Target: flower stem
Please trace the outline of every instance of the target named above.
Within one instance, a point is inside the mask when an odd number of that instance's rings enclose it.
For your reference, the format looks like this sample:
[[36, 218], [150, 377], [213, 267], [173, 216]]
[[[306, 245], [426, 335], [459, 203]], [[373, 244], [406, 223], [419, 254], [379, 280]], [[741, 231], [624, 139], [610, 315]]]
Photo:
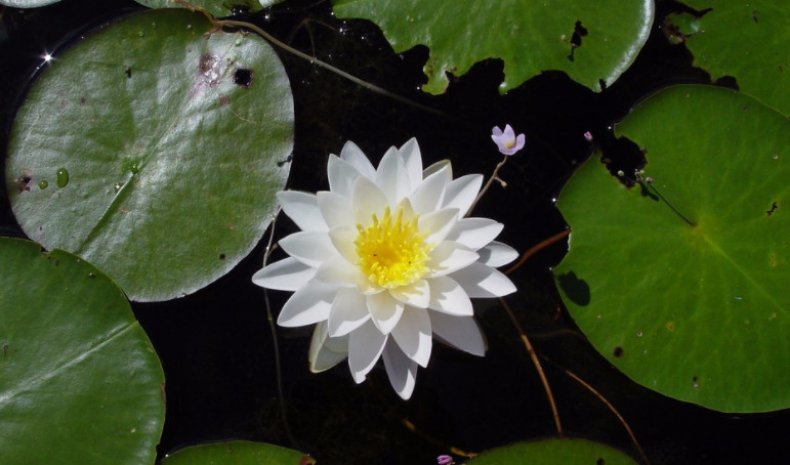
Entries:
[[485, 194], [489, 189], [495, 180], [499, 180], [498, 174], [502, 167], [507, 163], [508, 157], [504, 156], [502, 160], [497, 164], [494, 170], [491, 175], [483, 186], [475, 199], [471, 205], [468, 211], [467, 216], [472, 212], [479, 201]]

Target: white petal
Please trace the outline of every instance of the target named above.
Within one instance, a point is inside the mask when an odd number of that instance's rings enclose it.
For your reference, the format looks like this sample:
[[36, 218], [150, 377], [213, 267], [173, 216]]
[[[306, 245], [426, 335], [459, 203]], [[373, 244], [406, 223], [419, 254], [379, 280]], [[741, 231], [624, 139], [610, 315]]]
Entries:
[[480, 356], [484, 356], [487, 346], [483, 335], [477, 323], [473, 317], [459, 317], [431, 311], [430, 318], [433, 332], [439, 339], [456, 348], [474, 355]]
[[447, 185], [451, 180], [451, 170], [449, 165], [445, 165], [436, 172], [427, 177], [416, 189], [412, 195], [411, 200], [415, 211], [419, 214], [423, 214], [437, 210], [440, 206], [444, 198], [444, 192]]
[[516, 288], [507, 276], [495, 269], [481, 263], [477, 262], [452, 274], [451, 277], [459, 283], [470, 297], [500, 297], [515, 292]]
[[360, 271], [357, 275], [357, 279], [356, 283], [357, 289], [361, 294], [366, 295], [372, 295], [380, 293], [386, 290], [377, 284], [373, 282], [366, 276]]
[[460, 217], [465, 216], [475, 199], [482, 185], [483, 177], [481, 174], [469, 174], [461, 177], [450, 182], [447, 187], [445, 194], [444, 207], [458, 208]]
[[462, 286], [451, 278], [446, 276], [428, 279], [431, 290], [431, 301], [428, 308], [444, 313], [457, 316], [473, 316], [473, 309], [471, 301]]
[[364, 177], [355, 167], [348, 162], [334, 155], [330, 155], [327, 165], [327, 172], [330, 190], [340, 195], [347, 196], [351, 194], [355, 180], [360, 177]]
[[292, 257], [289, 257], [282, 260], [269, 264], [264, 268], [256, 272], [252, 278], [252, 282], [256, 285], [270, 289], [289, 291], [295, 291], [305, 285], [316, 274], [316, 269], [305, 264]]
[[356, 227], [341, 227], [330, 230], [329, 235], [331, 242], [334, 247], [342, 256], [346, 260], [353, 265], [357, 263], [358, 261], [355, 242], [358, 234]]
[[411, 187], [408, 175], [404, 161], [399, 155], [397, 151], [388, 151], [381, 160], [377, 169], [376, 176], [376, 183], [385, 194], [391, 205], [395, 205], [402, 199], [411, 193]]
[[480, 258], [480, 262], [491, 267], [499, 267], [507, 264], [519, 257], [519, 253], [511, 247], [501, 242], [494, 241], [478, 251]]
[[451, 232], [457, 221], [458, 217], [458, 210], [451, 208], [446, 208], [441, 210], [436, 211], [420, 216], [418, 220], [418, 227], [419, 231], [426, 234], [424, 241], [429, 244], [439, 244]]
[[503, 224], [488, 218], [462, 218], [448, 235], [445, 240], [456, 241], [473, 250], [477, 250], [490, 243], [493, 239], [497, 237], [504, 227]]
[[296, 327], [310, 325], [327, 319], [329, 315], [331, 304], [337, 291], [335, 286], [326, 285], [316, 281], [312, 281], [307, 285], [296, 291], [284, 305], [278, 317], [277, 323], [281, 326], [288, 327]]
[[321, 231], [302, 231], [287, 236], [279, 241], [279, 245], [290, 255], [300, 261], [315, 268], [328, 259], [336, 255], [337, 252], [327, 232]]
[[356, 329], [370, 319], [370, 313], [368, 310], [365, 296], [361, 295], [356, 289], [341, 289], [337, 293], [331, 307], [328, 319], [328, 332], [331, 337], [336, 337], [343, 336]]
[[317, 204], [323, 219], [330, 229], [333, 228], [351, 226], [355, 225], [352, 204], [350, 198], [333, 192], [325, 191], [317, 192]]
[[375, 180], [375, 169], [365, 154], [355, 143], [349, 141], [344, 144], [340, 154], [340, 158], [346, 161], [359, 171], [362, 175]]
[[372, 322], [367, 322], [356, 330], [349, 334], [348, 358], [349, 362], [349, 366], [352, 376], [356, 383], [362, 382], [378, 360], [383, 350], [388, 337], [380, 332]]
[[367, 306], [370, 312], [374, 325], [384, 334], [389, 334], [397, 324], [403, 314], [404, 308], [404, 304], [392, 297], [389, 292], [379, 292], [379, 293], [367, 296]]
[[386, 345], [382, 356], [388, 377], [393, 388], [402, 399], [407, 400], [411, 397], [416, 383], [417, 363], [409, 359], [394, 343], [391, 342]]
[[430, 300], [430, 286], [426, 280], [418, 280], [411, 284], [390, 290], [390, 294], [399, 301], [411, 306], [422, 309], [427, 308]]
[[410, 222], [414, 219], [416, 215], [409, 198], [403, 198], [396, 206], [396, 211], [400, 211], [402, 215], [402, 222]]
[[366, 226], [370, 224], [374, 213], [380, 220], [385, 209], [389, 204], [386, 196], [378, 186], [366, 178], [361, 177], [356, 180], [353, 188], [352, 199], [352, 203], [355, 217], [354, 218], [355, 224]]
[[447, 159], [443, 159], [431, 165], [423, 170], [423, 179], [425, 179], [434, 173], [445, 167], [448, 167], [449, 171], [450, 178], [452, 178], [452, 167], [451, 162]]
[[332, 284], [343, 287], [352, 287], [357, 284], [359, 271], [355, 266], [349, 263], [346, 259], [339, 255], [335, 256], [327, 260], [320, 265], [317, 270], [314, 277], [317, 280], [328, 284]]
[[348, 337], [330, 338], [328, 336], [326, 322], [321, 322], [316, 325], [313, 333], [308, 357], [310, 366], [310, 371], [314, 373], [319, 373], [327, 370], [335, 366], [347, 357], [348, 351]]
[[441, 243], [430, 252], [429, 259], [427, 265], [430, 269], [429, 276], [432, 277], [448, 275], [477, 261], [479, 257], [477, 253], [456, 242], [445, 241]]
[[392, 336], [400, 347], [403, 353], [423, 367], [426, 367], [430, 357], [432, 346], [432, 340], [431, 321], [426, 310], [407, 307], [397, 326], [393, 329]]
[[411, 138], [398, 149], [399, 154], [404, 162], [410, 187], [409, 192], [412, 192], [420, 183], [423, 179], [421, 153], [416, 138]]
[[316, 195], [310, 193], [295, 191], [280, 191], [276, 195], [284, 213], [301, 229], [305, 231], [324, 231], [328, 229], [326, 222], [324, 220], [318, 207]]

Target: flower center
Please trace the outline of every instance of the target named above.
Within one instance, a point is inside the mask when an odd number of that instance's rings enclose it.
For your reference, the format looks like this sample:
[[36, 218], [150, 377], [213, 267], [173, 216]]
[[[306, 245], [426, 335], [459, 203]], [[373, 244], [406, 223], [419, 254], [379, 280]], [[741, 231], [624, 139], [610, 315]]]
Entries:
[[504, 145], [506, 148], [510, 149], [516, 146], [516, 139], [514, 138], [509, 138], [505, 140]]
[[394, 217], [388, 206], [380, 219], [374, 214], [370, 225], [366, 227], [357, 225], [358, 235], [355, 243], [360, 269], [371, 282], [384, 288], [391, 289], [410, 284], [422, 277], [427, 271], [426, 264], [430, 247], [424, 241], [424, 235], [418, 231], [416, 214], [411, 220], [403, 220], [403, 208], [399, 207]]

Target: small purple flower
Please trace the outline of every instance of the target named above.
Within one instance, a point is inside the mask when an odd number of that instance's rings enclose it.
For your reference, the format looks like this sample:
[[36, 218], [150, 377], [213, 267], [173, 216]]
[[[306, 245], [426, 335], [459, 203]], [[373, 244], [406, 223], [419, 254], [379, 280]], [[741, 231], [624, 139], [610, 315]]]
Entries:
[[590, 131], [586, 131], [587, 132], [584, 132], [583, 136], [587, 142], [592, 142], [593, 138], [593, 136], [591, 132]]
[[525, 144], [525, 134], [520, 134], [516, 135], [511, 127], [508, 123], [505, 127], [504, 131], [495, 126], [492, 130], [492, 134], [491, 137], [498, 147], [499, 151], [504, 155], [510, 156], [521, 150]]
[[442, 454], [444, 455], [439, 455], [437, 458], [437, 464], [440, 465], [452, 465], [455, 463], [451, 455]]

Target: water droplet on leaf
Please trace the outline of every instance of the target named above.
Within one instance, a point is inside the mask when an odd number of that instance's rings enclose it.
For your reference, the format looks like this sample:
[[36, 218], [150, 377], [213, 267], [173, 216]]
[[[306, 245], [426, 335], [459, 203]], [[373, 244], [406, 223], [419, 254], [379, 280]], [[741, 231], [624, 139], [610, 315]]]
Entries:
[[39, 181], [38, 185], [41, 190], [46, 189], [48, 186], [48, 181], [47, 181], [43, 179]]
[[62, 188], [68, 185], [69, 181], [69, 172], [64, 168], [62, 168], [57, 171], [56, 178], [56, 183], [59, 188]]

